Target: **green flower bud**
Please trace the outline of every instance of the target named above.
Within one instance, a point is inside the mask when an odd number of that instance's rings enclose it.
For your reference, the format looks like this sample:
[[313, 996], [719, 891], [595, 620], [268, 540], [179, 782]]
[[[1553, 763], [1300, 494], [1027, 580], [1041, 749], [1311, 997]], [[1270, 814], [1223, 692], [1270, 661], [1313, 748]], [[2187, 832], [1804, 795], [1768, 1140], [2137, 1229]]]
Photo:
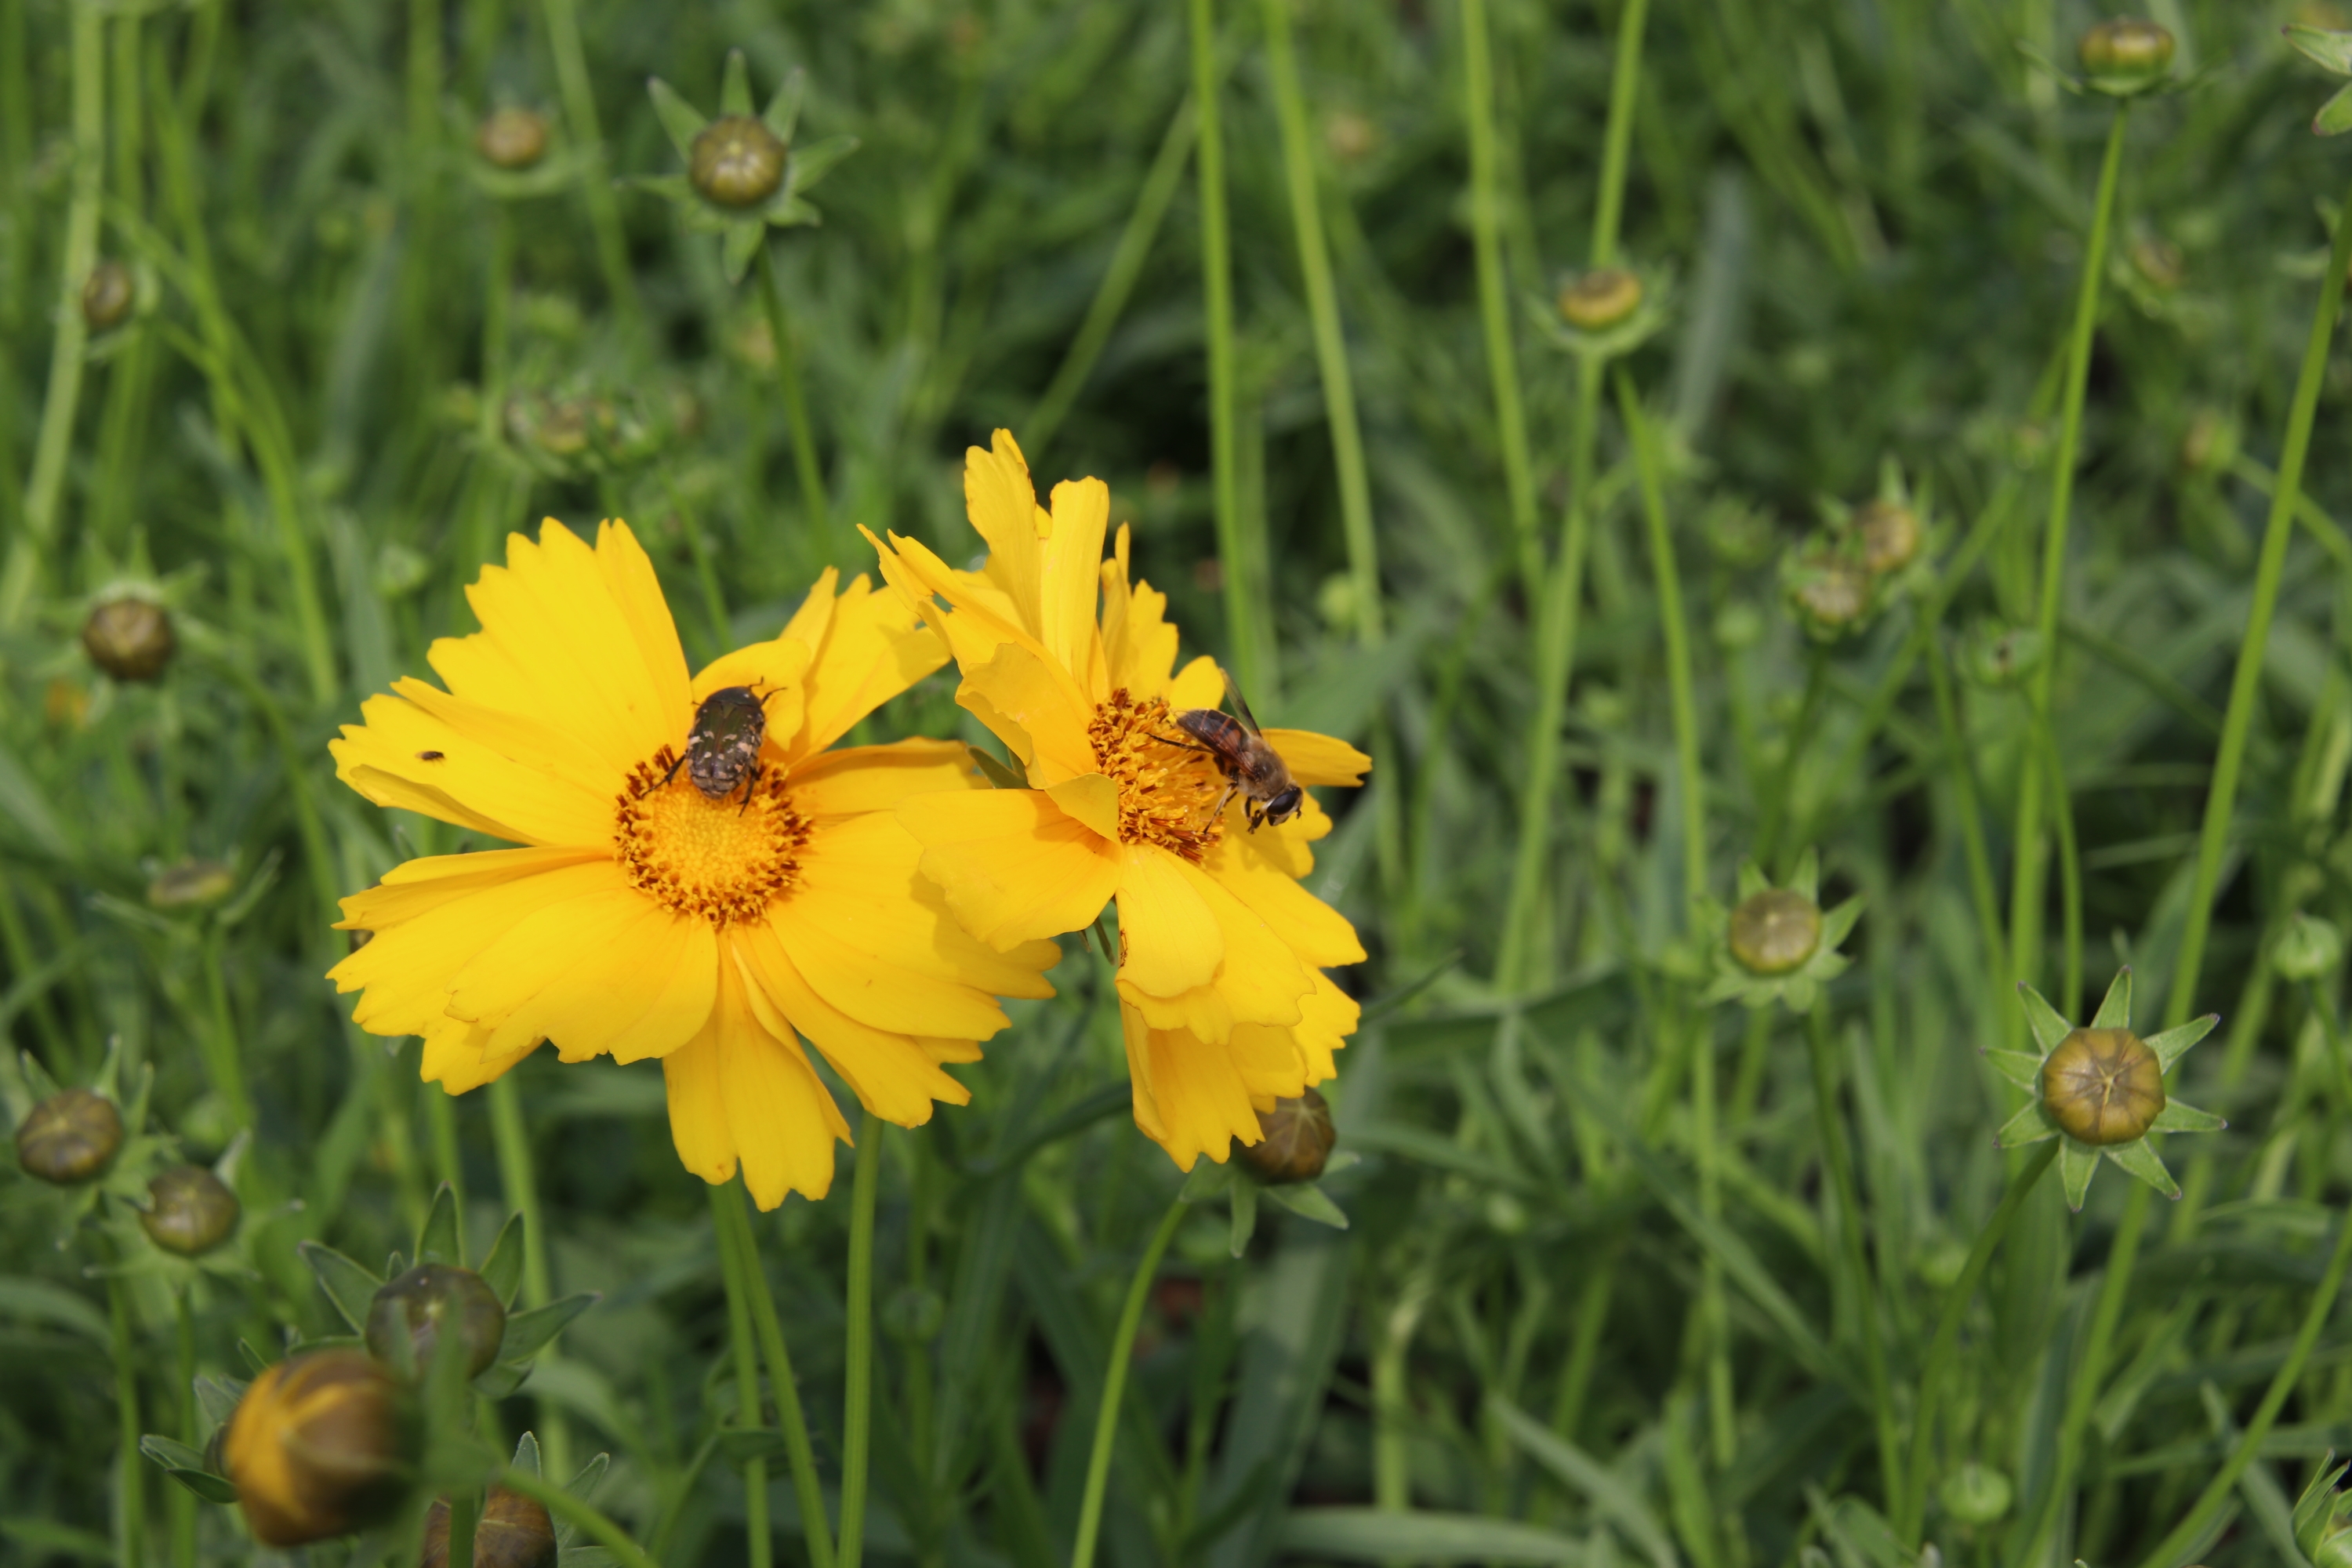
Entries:
[[160, 602], [137, 595], [123, 595], [100, 602], [89, 613], [80, 633], [82, 644], [93, 662], [114, 679], [129, 682], [152, 681], [159, 676], [176, 650], [176, 640], [169, 615]]
[[1965, 1525], [1979, 1526], [1993, 1523], [2006, 1515], [2014, 1499], [2011, 1484], [2002, 1472], [1970, 1460], [1945, 1478], [1938, 1489], [1939, 1500], [1954, 1520]]
[[1767, 889], [1742, 900], [1730, 914], [1728, 943], [1733, 956], [1748, 972], [1760, 975], [1786, 974], [1802, 966], [1819, 947], [1822, 927], [1822, 912], [1814, 900], [1791, 889]]
[[182, 1165], [164, 1170], [149, 1183], [149, 1206], [139, 1214], [142, 1228], [158, 1247], [183, 1257], [196, 1258], [223, 1244], [235, 1229], [241, 1210], [237, 1198], [213, 1172], [202, 1166]]
[[58, 1185], [78, 1185], [99, 1176], [121, 1146], [126, 1130], [114, 1102], [89, 1089], [68, 1089], [37, 1103], [16, 1130], [16, 1144], [19, 1166], [30, 1176]]
[[372, 1300], [363, 1337], [370, 1353], [396, 1366], [398, 1348], [404, 1339], [419, 1376], [430, 1366], [443, 1328], [454, 1327], [463, 1343], [467, 1378], [478, 1376], [496, 1361], [508, 1315], [497, 1296], [478, 1275], [467, 1269], [435, 1263], [419, 1264], [380, 1288]]
[[1875, 579], [1857, 552], [1818, 544], [1789, 557], [1781, 576], [1790, 607], [1806, 634], [1817, 642], [1835, 642], [1862, 630], [1874, 611]]
[[1630, 318], [1642, 303], [1644, 290], [1638, 276], [1622, 268], [1602, 268], [1582, 273], [1561, 287], [1555, 301], [1561, 317], [1572, 327], [1583, 331], [1597, 331], [1617, 325]]
[[80, 307], [86, 325], [93, 331], [104, 331], [120, 324], [129, 317], [136, 301], [136, 279], [129, 268], [118, 260], [107, 259], [98, 262], [87, 275], [80, 295]]
[[2337, 970], [2345, 960], [2344, 934], [2330, 921], [2298, 911], [2293, 915], [2276, 938], [2272, 952], [2273, 968], [2283, 978], [2298, 982], [2317, 980]]
[[2176, 47], [2172, 33], [2158, 24], [2139, 18], [2112, 18], [2095, 25], [2081, 37], [2077, 54], [2094, 89], [2116, 96], [2128, 96], [2149, 90], [2164, 82], [2169, 72]]
[[2179, 449], [2179, 463], [2184, 472], [2198, 476], [2217, 473], [2231, 466], [2239, 450], [2239, 434], [2235, 422], [2216, 409], [2207, 407], [2197, 410], [2183, 434]]
[[2067, 1134], [2082, 1143], [2102, 1147], [2129, 1142], [2143, 1137], [2167, 1105], [2160, 1061], [2152, 1048], [2127, 1028], [2076, 1027], [2065, 1036], [2044, 1061], [2042, 1071], [2042, 1102]]
[[549, 125], [541, 116], [527, 109], [510, 106], [497, 109], [480, 122], [475, 136], [476, 150], [486, 162], [501, 170], [520, 171], [535, 166], [546, 154], [550, 139]]
[[265, 1370], [246, 1391], [227, 1426], [222, 1456], [254, 1536], [267, 1545], [289, 1548], [377, 1524], [397, 1510], [415, 1467], [420, 1429], [408, 1394], [382, 1365], [359, 1352], [337, 1350], [299, 1355]]
[[1372, 121], [1359, 111], [1342, 109], [1327, 115], [1324, 124], [1326, 144], [1333, 157], [1342, 164], [1358, 164], [1378, 149], [1380, 139], [1379, 130]]
[[1980, 622], [1972, 626], [1963, 643], [1960, 664], [1965, 676], [1978, 684], [1996, 690], [2017, 687], [2039, 666], [2044, 643], [2037, 629], [2027, 627], [2008, 627], [1993, 622]]
[[1273, 1185], [1315, 1181], [1322, 1173], [1337, 1141], [1327, 1100], [1310, 1086], [1299, 1097], [1276, 1099], [1274, 1110], [1258, 1113], [1262, 1137], [1258, 1142], [1240, 1147], [1240, 1157], [1262, 1181]]
[[163, 869], [150, 883], [146, 895], [151, 905], [161, 910], [194, 909], [219, 902], [235, 889], [235, 876], [230, 868], [217, 861], [189, 858]]
[[1899, 571], [1917, 557], [1925, 539], [1918, 517], [1906, 506], [1874, 499], [1855, 509], [1853, 523], [1863, 542], [1864, 568], [1874, 576], [1883, 576]]
[[[473, 1553], [473, 1568], [551, 1568], [557, 1560], [557, 1544], [551, 1515], [541, 1503], [519, 1492], [495, 1486], [488, 1488], [476, 1528]], [[427, 1512], [420, 1568], [447, 1568], [449, 1548], [450, 1507], [446, 1498], [436, 1500]]]
[[2134, 269], [2141, 279], [2158, 292], [2170, 293], [2179, 288], [2185, 279], [2185, 259], [2178, 246], [2159, 237], [2144, 235], [2135, 240], [2129, 249], [2129, 258]]
[[711, 121], [697, 134], [690, 147], [689, 183], [706, 198], [725, 207], [740, 208], [754, 206], [772, 196], [782, 184], [788, 148], [762, 121], [748, 115], [729, 115]]

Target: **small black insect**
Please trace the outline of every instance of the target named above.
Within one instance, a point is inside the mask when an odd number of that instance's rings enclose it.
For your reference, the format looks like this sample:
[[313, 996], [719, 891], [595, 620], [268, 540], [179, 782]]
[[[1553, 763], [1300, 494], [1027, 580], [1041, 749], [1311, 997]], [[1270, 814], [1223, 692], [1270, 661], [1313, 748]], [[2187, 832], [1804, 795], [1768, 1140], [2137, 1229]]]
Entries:
[[427, 762], [436, 762], [444, 759], [444, 752], [437, 750], [424, 750], [416, 753], [417, 760]]
[[712, 801], [723, 800], [740, 786], [746, 809], [761, 771], [757, 761], [765, 731], [764, 699], [748, 687], [729, 687], [713, 692], [700, 703], [688, 737], [685, 752], [662, 777], [665, 786], [683, 765], [693, 786]]

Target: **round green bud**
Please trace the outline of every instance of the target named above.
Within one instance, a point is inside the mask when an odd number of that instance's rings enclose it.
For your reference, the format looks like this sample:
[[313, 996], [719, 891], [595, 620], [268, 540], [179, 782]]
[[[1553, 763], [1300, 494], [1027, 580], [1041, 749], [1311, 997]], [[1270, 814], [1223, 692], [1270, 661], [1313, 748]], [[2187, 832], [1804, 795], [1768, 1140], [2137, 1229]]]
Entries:
[[210, 1251], [229, 1238], [241, 1214], [238, 1199], [212, 1171], [198, 1165], [179, 1165], [163, 1171], [149, 1183], [149, 1205], [138, 1215], [142, 1227], [157, 1247], [183, 1257], [194, 1258]]
[[1964, 1464], [1946, 1477], [1938, 1488], [1938, 1497], [1948, 1513], [1963, 1525], [1979, 1526], [1994, 1523], [2007, 1514], [2014, 1500], [2011, 1483], [2002, 1472], [1972, 1460]]
[[2299, 982], [2318, 980], [2336, 971], [2344, 962], [2346, 949], [2344, 935], [2333, 922], [2298, 911], [2291, 916], [2275, 939], [2272, 952], [2273, 968], [2284, 979]]
[[1813, 900], [1790, 889], [1767, 889], [1742, 900], [1733, 910], [1729, 921], [1728, 943], [1734, 959], [1752, 974], [1782, 975], [1801, 967], [1819, 948], [1822, 924], [1821, 910]]
[[[535, 1500], [501, 1486], [488, 1488], [476, 1526], [472, 1560], [475, 1568], [552, 1568], [559, 1553], [552, 1521], [546, 1508]], [[450, 1507], [446, 1497], [435, 1500], [426, 1515], [421, 1568], [448, 1568]]]
[[130, 314], [136, 301], [136, 283], [131, 269], [119, 260], [107, 259], [98, 262], [88, 274], [81, 291], [79, 303], [85, 322], [91, 331], [103, 331], [121, 324]]
[[118, 1109], [111, 1100], [89, 1089], [68, 1089], [37, 1102], [16, 1130], [16, 1144], [19, 1166], [29, 1175], [56, 1185], [78, 1185], [99, 1176], [121, 1146], [125, 1130]]
[[536, 165], [545, 155], [550, 142], [550, 130], [546, 119], [528, 109], [508, 106], [496, 109], [480, 122], [475, 136], [476, 150], [486, 162], [501, 170], [520, 171]]
[[2169, 71], [2177, 45], [2171, 32], [2156, 23], [2139, 18], [2111, 18], [2095, 25], [2083, 35], [2078, 46], [2078, 58], [2095, 89], [2123, 95], [2146, 90], [2161, 83]]
[[2234, 460], [2239, 449], [2239, 433], [2234, 421], [2215, 408], [2204, 407], [2195, 412], [2182, 436], [2179, 449], [2179, 465], [2186, 473], [2197, 476], [2214, 474], [2227, 468]]
[[2185, 279], [2185, 259], [2179, 247], [2158, 236], [2142, 236], [2135, 240], [2128, 250], [2132, 268], [2141, 279], [2158, 292], [2168, 294], [2179, 288]]
[[1240, 1148], [1240, 1157], [1260, 1180], [1274, 1185], [1314, 1181], [1321, 1174], [1336, 1142], [1336, 1132], [1326, 1099], [1309, 1086], [1298, 1097], [1277, 1099], [1273, 1110], [1258, 1112], [1261, 1140]]
[[1860, 628], [1872, 612], [1874, 580], [1864, 563], [1839, 550], [1816, 550], [1800, 558], [1786, 580], [1790, 604], [1808, 633], [1818, 639], [1834, 640]]
[[764, 202], [775, 194], [782, 183], [788, 151], [786, 145], [761, 119], [735, 114], [712, 121], [695, 137], [689, 154], [689, 179], [695, 189], [710, 201], [728, 207], [747, 208]]
[[1964, 673], [1976, 683], [1992, 689], [2006, 689], [2019, 685], [2040, 665], [2044, 641], [2036, 628], [2008, 626], [1986, 620], [1972, 626], [1963, 643], [1960, 664]]
[[396, 1366], [400, 1343], [405, 1341], [413, 1367], [421, 1377], [431, 1365], [442, 1331], [455, 1329], [464, 1348], [465, 1374], [469, 1380], [487, 1370], [497, 1359], [508, 1318], [503, 1305], [483, 1279], [469, 1269], [429, 1262], [414, 1267], [380, 1288], [370, 1304], [363, 1338], [370, 1353]]
[[151, 681], [158, 678], [176, 650], [176, 638], [168, 612], [162, 604], [140, 595], [122, 595], [99, 603], [90, 611], [79, 634], [86, 652], [99, 668], [116, 679], [127, 682]]
[[2065, 1036], [2044, 1061], [2042, 1077], [2042, 1102], [2065, 1132], [2079, 1142], [2102, 1147], [2128, 1143], [2144, 1136], [2166, 1105], [2161, 1064], [2151, 1047], [2128, 1029], [2077, 1027]]
[[1584, 331], [1596, 331], [1621, 324], [1639, 310], [1644, 295], [1640, 277], [1623, 268], [1604, 268], [1586, 271], [1561, 286], [1556, 300], [1558, 310], [1570, 326]]

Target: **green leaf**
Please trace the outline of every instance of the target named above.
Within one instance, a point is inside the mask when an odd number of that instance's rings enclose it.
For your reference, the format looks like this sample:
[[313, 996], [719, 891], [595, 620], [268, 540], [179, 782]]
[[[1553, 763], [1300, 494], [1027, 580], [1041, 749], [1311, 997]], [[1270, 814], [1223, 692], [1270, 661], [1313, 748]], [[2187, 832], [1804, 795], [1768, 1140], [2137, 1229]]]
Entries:
[[141, 1450], [175, 1480], [202, 1500], [215, 1504], [234, 1504], [238, 1500], [236, 1487], [226, 1479], [208, 1471], [201, 1453], [172, 1439], [149, 1434], [142, 1438]]
[[2315, 134], [2326, 137], [2339, 135], [2352, 129], [2352, 85], [2348, 85], [2335, 93], [2319, 110], [2313, 121], [2313, 130]]
[[0, 1536], [53, 1556], [67, 1556], [103, 1564], [112, 1564], [118, 1560], [114, 1545], [105, 1535], [52, 1520], [26, 1518], [0, 1518]]
[[0, 1276], [0, 1316], [43, 1323], [67, 1331], [102, 1345], [110, 1343], [110, 1331], [106, 1315], [84, 1297], [52, 1281], [29, 1277]]
[[859, 148], [862, 143], [857, 136], [847, 134], [837, 134], [793, 150], [789, 175], [789, 188], [795, 193], [806, 191], [820, 182], [832, 169]]
[[1584, 1564], [1588, 1559], [1587, 1546], [1579, 1539], [1511, 1521], [1468, 1514], [1353, 1507], [1295, 1509], [1284, 1518], [1275, 1542], [1286, 1553], [1301, 1557], [1377, 1563], [1411, 1561], [1532, 1564]]
[[1025, 789], [1029, 786], [1024, 773], [1016, 765], [1009, 765], [981, 747], [968, 746], [973, 762], [994, 789]]
[[803, 68], [795, 67], [787, 73], [762, 115], [762, 120], [781, 141], [790, 145], [793, 137], [805, 90], [806, 78]]
[[1823, 916], [1819, 945], [1823, 949], [1834, 949], [1843, 942], [1851, 932], [1864, 907], [1864, 895], [1856, 894], [1845, 900]]
[[2130, 1142], [2108, 1147], [2103, 1151], [2107, 1159], [2167, 1197], [2178, 1200], [2181, 1194], [2179, 1187], [2156, 1152], [2143, 1138]]
[[2168, 1100], [2166, 1107], [2149, 1125], [2152, 1131], [2177, 1132], [2217, 1131], [2227, 1128], [2227, 1121], [2218, 1115], [2197, 1109], [2177, 1100]]
[[2079, 1212], [2085, 1198], [2089, 1183], [2098, 1164], [2098, 1152], [2069, 1137], [2064, 1140], [2059, 1158], [2060, 1173], [2068, 1204], [2073, 1210]]
[[1817, 905], [1820, 876], [1819, 856], [1816, 848], [1810, 846], [1800, 856], [1787, 887]]
[[197, 1404], [209, 1426], [217, 1426], [226, 1424], [233, 1414], [247, 1385], [244, 1381], [229, 1378], [216, 1378], [200, 1375], [194, 1380], [194, 1391]]
[[2161, 1068], [2168, 1071], [2181, 1056], [2209, 1035], [2220, 1021], [2219, 1014], [2210, 1014], [2147, 1039], [2143, 1042], [2157, 1055]]
[[719, 100], [719, 114], [724, 117], [749, 116], [752, 111], [752, 100], [749, 84], [747, 61], [740, 48], [731, 48], [725, 58]]
[[2061, 1130], [2037, 1097], [2030, 1101], [1995, 1133], [1995, 1147], [2005, 1149], [2021, 1147], [2061, 1134]]
[[709, 122], [708, 119], [658, 77], [648, 78], [647, 88], [656, 115], [679, 157], [690, 160], [693, 142]]
[[[1738, 869], [1736, 882], [1736, 899], [1743, 903], [1748, 899], [1770, 889], [1771, 883], [1751, 857], [1743, 858]], [[1548, 316], [1554, 309], [1549, 301], [1545, 301], [1542, 308]]]
[[1262, 1189], [1264, 1196], [1303, 1218], [1340, 1230], [1349, 1229], [1349, 1218], [1343, 1210], [1316, 1184], [1269, 1185]]
[[602, 1298], [595, 1292], [583, 1292], [508, 1318], [497, 1359], [502, 1362], [520, 1361], [535, 1353], [551, 1341], [564, 1326]]
[[1230, 1162], [1212, 1162], [1204, 1159], [1196, 1162], [1180, 1191], [1179, 1197], [1186, 1203], [1198, 1204], [1211, 1201], [1224, 1194], [1239, 1177]]
[[723, 231], [721, 252], [722, 272], [730, 285], [740, 283], [747, 273], [751, 259], [765, 240], [765, 226], [757, 221], [730, 222]]
[[472, 1380], [472, 1387], [485, 1397], [496, 1400], [509, 1397], [520, 1390], [529, 1379], [533, 1364], [526, 1362], [496, 1362]]
[[438, 1187], [425, 1222], [419, 1234], [415, 1255], [418, 1262], [437, 1261], [456, 1267], [464, 1267], [463, 1247], [453, 1190], [445, 1181]]
[[2039, 1092], [2043, 1059], [2030, 1053], [1988, 1048], [1979, 1052], [1990, 1066], [2016, 1086], [2031, 1092]]
[[1589, 1497], [1596, 1512], [1617, 1524], [1657, 1568], [1677, 1568], [1678, 1559], [1662, 1522], [1623, 1479], [1504, 1399], [1491, 1396], [1486, 1405], [1508, 1435], [1534, 1458], [1571, 1489]]
[[303, 1240], [297, 1247], [341, 1314], [354, 1331], [364, 1331], [367, 1314], [375, 1294], [385, 1281], [340, 1252], [315, 1240]]
[[2095, 1028], [2128, 1029], [2130, 1024], [2132, 994], [2132, 971], [2127, 964], [2116, 974], [2090, 1026]]
[[510, 1215], [496, 1239], [479, 1271], [479, 1276], [503, 1304], [510, 1308], [519, 1289], [523, 1270], [526, 1235], [523, 1217], [519, 1212]]
[[527, 1429], [519, 1440], [510, 1463], [512, 1468], [535, 1477], [542, 1473], [541, 1450], [534, 1433]]
[[2352, 75], [2352, 32], [2336, 32], [2305, 24], [2290, 24], [2283, 29], [2284, 35], [2292, 47], [2325, 69], [2336, 75]]
[[2035, 989], [2021, 981], [2018, 987], [2032, 1034], [2045, 1055], [2055, 1047], [2073, 1028]]

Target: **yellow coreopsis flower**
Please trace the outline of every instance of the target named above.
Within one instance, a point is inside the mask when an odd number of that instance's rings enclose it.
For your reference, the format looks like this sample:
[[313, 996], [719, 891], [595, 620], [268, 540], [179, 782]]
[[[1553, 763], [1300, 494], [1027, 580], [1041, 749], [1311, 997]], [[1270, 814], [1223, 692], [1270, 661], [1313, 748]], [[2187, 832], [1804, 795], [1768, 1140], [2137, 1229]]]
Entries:
[[[1130, 579], [1127, 529], [1105, 561], [1108, 489], [1097, 479], [1057, 485], [1050, 512], [1037, 505], [1028, 468], [1010, 433], [997, 431], [992, 450], [967, 453], [968, 514], [992, 550], [982, 572], [955, 571], [919, 542], [895, 536], [880, 550], [884, 575], [906, 593], [950, 647], [964, 677], [958, 699], [1018, 756], [1034, 788], [907, 796], [898, 814], [924, 848], [921, 866], [970, 932], [999, 949], [1087, 927], [1114, 898], [1118, 908], [1118, 988], [1138, 1125], [1188, 1170], [1202, 1152], [1223, 1162], [1233, 1139], [1259, 1140], [1258, 1112], [1328, 1078], [1360, 1010], [1320, 970], [1365, 957], [1350, 923], [1298, 885], [1331, 822], [1309, 797], [1289, 821], [1255, 827], [1212, 755], [1189, 745], [1175, 719], [1187, 710], [1217, 707], [1224, 686], [1214, 661], [1201, 656], [1177, 670], [1178, 630], [1164, 619], [1165, 595]], [[1299, 784], [1357, 784], [1370, 761], [1345, 742], [1303, 731], [1264, 731]]]
[[[331, 973], [341, 991], [364, 990], [354, 1018], [371, 1033], [424, 1037], [423, 1077], [455, 1094], [494, 1079], [547, 1039], [565, 1061], [662, 1059], [675, 1144], [687, 1168], [716, 1184], [737, 1170], [763, 1209], [793, 1191], [823, 1197], [847, 1124], [794, 1037], [810, 1041], [869, 1110], [904, 1126], [928, 1121], [933, 1103], [970, 1098], [940, 1064], [972, 1060], [1006, 1021], [996, 996], [1048, 996], [1054, 943], [985, 946], [963, 932], [917, 867], [921, 849], [893, 813], [901, 797], [982, 787], [964, 746], [933, 740], [825, 751], [862, 717], [945, 662], [935, 640], [895, 593], [874, 594], [862, 575], [842, 593], [829, 568], [777, 639], [730, 653], [691, 679], [651, 563], [624, 522], [605, 522], [593, 548], [551, 519], [536, 543], [519, 534], [467, 593], [483, 630], [435, 642], [427, 658], [448, 689], [403, 679], [332, 745], [340, 777], [368, 798], [525, 847], [410, 860], [344, 903], [341, 928], [375, 934]], [[716, 799], [679, 763], [704, 700], [730, 688], [749, 689], [765, 719], [754, 771]]]

